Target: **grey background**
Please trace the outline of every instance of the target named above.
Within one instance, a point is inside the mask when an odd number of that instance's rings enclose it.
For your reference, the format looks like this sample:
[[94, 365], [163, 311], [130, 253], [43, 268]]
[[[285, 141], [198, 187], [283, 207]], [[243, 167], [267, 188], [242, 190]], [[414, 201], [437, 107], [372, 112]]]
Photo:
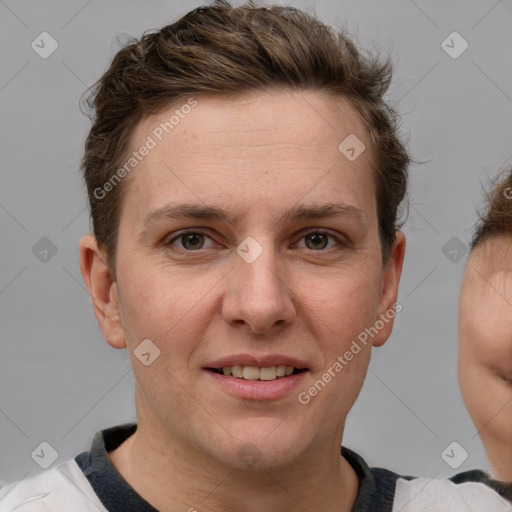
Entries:
[[[187, 1], [58, 1], [48, 2], [0, 0], [1, 65], [0, 69], [1, 155], [0, 222], [2, 237], [0, 256], [0, 481], [17, 480], [42, 471], [30, 454], [44, 440], [59, 453], [54, 465], [89, 448], [93, 433], [99, 429], [134, 420], [133, 379], [127, 353], [109, 348], [98, 328], [78, 266], [78, 239], [89, 230], [85, 191], [79, 172], [79, 161], [90, 123], [77, 106], [81, 93], [104, 73], [118, 49], [114, 36], [123, 33], [139, 37], [145, 29], [162, 27], [203, 2]], [[408, 244], [399, 300], [404, 307], [397, 317], [394, 333], [385, 346], [374, 351], [366, 383], [346, 425], [344, 444], [362, 454], [370, 462], [406, 474], [439, 477], [488, 464], [483, 448], [461, 399], [456, 374], [458, 293], [465, 260], [451, 261], [441, 250], [453, 236], [467, 246], [481, 199], [481, 184], [511, 160], [512, 148], [512, 5], [511, 1], [368, 1], [312, 0], [288, 2], [299, 7], [313, 8], [324, 21], [339, 27], [347, 26], [363, 47], [392, 52], [396, 76], [387, 98], [403, 115], [402, 129], [414, 157], [427, 163], [411, 166], [410, 215], [405, 228]], [[456, 471], [446, 464], [440, 453], [453, 441], [457, 441], [470, 455]], [[42, 59], [30, 46], [42, 31], [48, 31], [60, 46], [48, 59]], [[440, 45], [453, 30], [459, 32], [470, 45], [458, 59], [451, 58]], [[58, 251], [42, 263], [31, 250], [42, 237], [49, 238]]]

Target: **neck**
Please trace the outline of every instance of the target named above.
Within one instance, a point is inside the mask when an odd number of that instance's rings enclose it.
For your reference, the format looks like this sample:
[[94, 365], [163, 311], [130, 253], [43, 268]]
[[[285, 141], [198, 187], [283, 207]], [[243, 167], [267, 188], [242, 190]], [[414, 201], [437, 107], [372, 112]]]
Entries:
[[266, 468], [261, 470], [249, 469], [241, 470], [226, 466], [208, 456], [172, 439], [162, 443], [162, 437], [152, 430], [150, 425], [139, 422], [136, 432], [109, 455], [115, 467], [136, 492], [161, 512], [174, 512], [178, 510], [227, 512], [243, 510], [249, 512], [257, 512], [263, 510], [278, 510], [284, 512], [300, 510], [322, 510], [326, 512], [349, 512], [352, 508], [358, 492], [358, 478], [350, 464], [340, 455], [341, 439], [323, 445], [286, 466]]

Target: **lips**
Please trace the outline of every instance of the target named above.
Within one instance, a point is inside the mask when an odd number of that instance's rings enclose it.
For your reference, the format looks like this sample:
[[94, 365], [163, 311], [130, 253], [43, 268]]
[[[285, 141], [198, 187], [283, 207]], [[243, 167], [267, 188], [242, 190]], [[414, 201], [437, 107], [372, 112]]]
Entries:
[[205, 365], [204, 369], [228, 377], [250, 381], [271, 381], [288, 377], [308, 370], [306, 363], [298, 359], [277, 355], [257, 357], [246, 354], [241, 354], [234, 356], [230, 356], [217, 360]]

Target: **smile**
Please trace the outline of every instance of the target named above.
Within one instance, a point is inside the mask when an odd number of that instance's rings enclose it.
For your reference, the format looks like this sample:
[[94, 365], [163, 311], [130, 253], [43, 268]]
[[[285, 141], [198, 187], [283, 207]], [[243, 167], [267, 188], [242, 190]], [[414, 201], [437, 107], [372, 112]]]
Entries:
[[208, 386], [213, 385], [213, 389], [218, 389], [242, 400], [276, 400], [288, 396], [292, 396], [297, 387], [307, 379], [311, 372], [311, 368], [306, 360], [290, 356], [286, 354], [259, 354], [239, 353], [222, 357], [208, 362], [201, 368], [209, 380]]
[[270, 381], [289, 376], [304, 371], [304, 369], [298, 369], [292, 366], [280, 365], [277, 366], [263, 367], [235, 365], [233, 366], [225, 366], [221, 368], [209, 368], [211, 371], [228, 376], [234, 377], [238, 379]]

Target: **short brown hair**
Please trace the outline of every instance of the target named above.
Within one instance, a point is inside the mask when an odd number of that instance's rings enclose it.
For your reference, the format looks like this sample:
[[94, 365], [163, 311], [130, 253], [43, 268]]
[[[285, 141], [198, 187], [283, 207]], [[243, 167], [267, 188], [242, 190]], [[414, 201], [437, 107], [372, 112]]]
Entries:
[[485, 192], [486, 204], [484, 211], [480, 213], [471, 244], [472, 251], [477, 245], [490, 238], [501, 235], [512, 234], [512, 167], [503, 170], [492, 180], [489, 192]]
[[250, 3], [235, 8], [223, 0], [217, 0], [212, 5], [196, 8], [177, 21], [159, 30], [144, 33], [140, 40], [133, 39], [117, 53], [105, 74], [92, 86], [93, 90], [86, 102], [94, 111], [92, 127], [86, 141], [82, 167], [87, 187], [94, 233], [100, 247], [105, 250], [108, 263], [115, 276], [115, 259], [120, 207], [126, 180], [110, 190], [106, 200], [98, 199], [94, 192], [110, 180], [128, 154], [130, 136], [143, 116], [157, 113], [188, 96], [206, 94], [232, 95], [266, 89], [314, 90], [347, 99], [357, 109], [369, 131], [375, 154], [374, 166], [380, 239], [383, 261], [387, 261], [398, 229], [398, 210], [406, 192], [409, 157], [397, 134], [398, 115], [383, 99], [391, 80], [391, 64], [362, 53], [346, 35], [327, 26], [315, 17], [295, 8], [275, 5], [256, 7]]

